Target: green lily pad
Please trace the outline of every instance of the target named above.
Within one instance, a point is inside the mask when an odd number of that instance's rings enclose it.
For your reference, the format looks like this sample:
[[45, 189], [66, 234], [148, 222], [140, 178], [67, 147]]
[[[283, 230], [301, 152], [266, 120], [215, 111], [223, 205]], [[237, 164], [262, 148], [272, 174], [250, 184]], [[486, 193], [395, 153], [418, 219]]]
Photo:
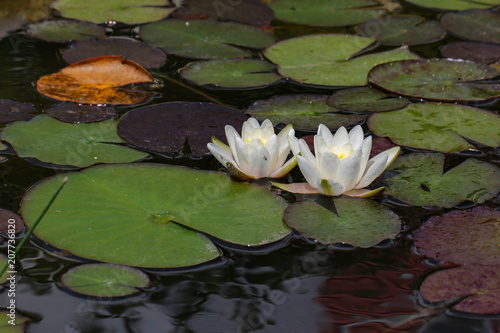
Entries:
[[467, 139], [492, 147], [500, 146], [500, 115], [480, 109], [454, 104], [426, 103], [410, 104], [404, 109], [388, 112], [372, 114], [368, 119], [368, 127], [378, 136], [387, 136], [395, 143], [400, 145], [445, 152], [458, 152], [475, 148]]
[[357, 31], [360, 35], [368, 37], [376, 37], [378, 42], [384, 45], [419, 45], [439, 41], [445, 37], [446, 32], [441, 26], [439, 22], [431, 20], [426, 21], [424, 17], [409, 15], [393, 15], [371, 20], [357, 27]]
[[338, 91], [327, 99], [327, 104], [342, 110], [363, 112], [370, 111], [389, 111], [403, 108], [408, 105], [409, 101], [407, 98], [401, 97], [391, 97], [382, 91], [369, 87], [358, 87], [354, 88], [344, 89]]
[[74, 292], [85, 295], [99, 297], [121, 297], [131, 295], [140, 291], [140, 289], [149, 287], [151, 282], [147, 275], [141, 271], [130, 267], [111, 264], [85, 264], [70, 269], [61, 277], [61, 281], [64, 286]]
[[433, 9], [444, 10], [463, 10], [477, 8], [487, 8], [492, 7], [498, 4], [498, 0], [481, 0], [477, 1], [473, 0], [405, 0], [408, 2], [415, 5]]
[[500, 43], [500, 13], [486, 10], [468, 10], [466, 11], [454, 12], [443, 14], [440, 20], [442, 26], [452, 34], [460, 38], [469, 40], [492, 43]]
[[361, 0], [341, 1], [319, 0], [306, 1], [298, 0], [277, 0], [269, 4], [275, 14], [275, 18], [287, 22], [305, 25], [327, 27], [337, 27], [360, 24], [374, 18], [379, 17], [387, 13], [385, 9], [380, 6], [378, 2], [371, 0]]
[[117, 121], [109, 120], [97, 123], [81, 124], [70, 124], [58, 121], [47, 115], [40, 115], [27, 122], [17, 122], [9, 124], [1, 133], [1, 139], [10, 143], [20, 157], [33, 157], [43, 162], [61, 165], [68, 165], [80, 167], [86, 167], [96, 163], [119, 163], [130, 162], [147, 157], [149, 155], [118, 144], [125, 142], [117, 135]]
[[261, 88], [266, 87], [281, 80], [281, 76], [275, 73], [275, 66], [267, 61], [252, 59], [216, 59], [216, 60], [192, 62], [180, 70], [180, 73], [183, 78], [190, 81], [195, 84], [209, 88], [213, 87], [222, 88]]
[[27, 29], [27, 34], [33, 37], [51, 42], [63, 42], [78, 41], [105, 37], [105, 29], [93, 23], [89, 22], [66, 20], [53, 20], [51, 21], [44, 21], [29, 25]]
[[372, 200], [355, 198], [340, 197], [334, 200], [334, 203], [338, 216], [329, 210], [312, 201], [304, 201], [295, 203], [286, 209], [284, 217], [287, 224], [292, 228], [300, 232], [303, 236], [314, 239], [324, 244], [341, 243], [345, 243], [364, 248], [370, 247], [377, 244], [386, 239], [393, 239], [400, 231], [400, 221], [398, 216], [393, 212]]
[[194, 20], [188, 21], [173, 19], [157, 22], [140, 27], [140, 37], [145, 41], [151, 44], [162, 48], [165, 52], [185, 57], [204, 59], [233, 58], [238, 58], [251, 57], [252, 53], [236, 47], [238, 46], [257, 49], [261, 49], [271, 45], [274, 41], [274, 37], [270, 34], [264, 31], [254, 27], [235, 23], [227, 23], [205, 20]]
[[[273, 243], [286, 237], [290, 231], [283, 222], [283, 215], [286, 205], [283, 199], [274, 195], [264, 188], [253, 184], [235, 182], [221, 173], [160, 164], [110, 164], [96, 166], [77, 172], [69, 173], [67, 183], [35, 231], [36, 236], [55, 247], [77, 256], [100, 261], [131, 266], [159, 268], [192, 266], [217, 258], [221, 253], [205, 234], [233, 244], [249, 247]], [[59, 177], [53, 177], [40, 182], [28, 191], [21, 204], [21, 213], [27, 226], [31, 227], [59, 185]]]
[[25, 327], [27, 322], [31, 321], [31, 319], [27, 317], [23, 316], [17, 311], [14, 310], [14, 314], [9, 310], [0, 311], [0, 331], [3, 333], [25, 333]]
[[271, 61], [278, 65], [278, 71], [281, 75], [302, 83], [329, 86], [360, 86], [368, 84], [366, 77], [370, 69], [379, 64], [398, 60], [419, 58], [406, 49], [398, 49], [351, 58], [356, 54], [373, 43], [376, 39], [361, 36], [332, 34], [322, 34], [320, 35], [311, 35], [293, 38], [276, 43], [264, 51], [264, 55]]
[[496, 195], [500, 190], [500, 169], [494, 165], [471, 158], [466, 160], [454, 168], [444, 172], [444, 155], [435, 153], [426, 153], [422, 154], [411, 154], [398, 157], [385, 174], [394, 174], [391, 178], [384, 179], [383, 183], [386, 187], [385, 194], [391, 195], [402, 201], [415, 206], [429, 206], [452, 207], [463, 201], [468, 200], [478, 203], [482, 203]]
[[414, 234], [415, 245], [421, 254], [434, 259], [441, 264], [457, 264], [468, 265], [472, 264], [489, 265], [500, 265], [500, 220], [500, 211], [487, 207], [480, 206], [473, 209], [466, 210], [454, 211], [438, 216], [432, 217], [423, 224]]
[[139, 2], [135, 0], [88, 0], [84, 2], [77, 0], [56, 0], [50, 6], [60, 12], [61, 16], [75, 19], [97, 23], [118, 22], [129, 24], [140, 24], [160, 20], [166, 17], [175, 10], [175, 7], [166, 8], [169, 4], [169, 0], [145, 0]]
[[420, 288], [420, 293], [425, 300], [432, 302], [440, 302], [461, 299], [456, 305], [453, 305], [453, 310], [469, 313], [478, 314], [500, 314], [500, 265], [489, 266], [477, 265], [473, 264], [465, 266], [443, 270], [432, 274], [425, 279]]
[[481, 101], [491, 99], [500, 96], [500, 84], [481, 80], [490, 79], [499, 75], [499, 71], [486, 65], [449, 59], [420, 59], [418, 60], [406, 60], [393, 62], [380, 65], [372, 69], [368, 75], [369, 82], [384, 89], [397, 94], [431, 100], [446, 101]]
[[328, 95], [278, 95], [266, 100], [259, 100], [253, 103], [245, 112], [260, 121], [264, 121], [266, 119], [270, 119], [273, 124], [277, 124], [282, 123], [287, 124], [291, 123], [296, 130], [311, 131], [316, 131], [321, 123], [330, 128], [337, 128], [341, 126], [349, 126], [358, 123], [364, 119], [367, 115], [343, 114], [339, 113], [339, 110], [327, 104]]

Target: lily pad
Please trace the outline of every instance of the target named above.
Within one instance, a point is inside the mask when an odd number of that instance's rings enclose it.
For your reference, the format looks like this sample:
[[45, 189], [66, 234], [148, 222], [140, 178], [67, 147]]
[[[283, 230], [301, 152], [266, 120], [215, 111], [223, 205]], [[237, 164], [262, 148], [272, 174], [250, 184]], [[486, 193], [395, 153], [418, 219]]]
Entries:
[[61, 277], [61, 281], [64, 286], [74, 292], [85, 295], [99, 297], [121, 297], [131, 295], [138, 292], [142, 289], [150, 286], [151, 282], [147, 275], [141, 271], [130, 267], [111, 264], [86, 264], [72, 268]]
[[409, 101], [407, 98], [401, 97], [391, 97], [382, 91], [369, 87], [359, 87], [355, 88], [345, 89], [338, 91], [327, 99], [327, 104], [342, 110], [364, 112], [369, 111], [389, 111], [403, 108], [408, 105]]
[[32, 104], [20, 102], [15, 101], [7, 99], [0, 99], [0, 122], [9, 122], [21, 120], [28, 120], [32, 118], [36, 115], [37, 111]]
[[378, 42], [384, 45], [419, 45], [438, 41], [444, 38], [446, 33], [438, 21], [426, 20], [423, 17], [410, 15], [393, 15], [371, 20], [357, 27], [357, 31], [360, 35], [368, 37], [376, 37]]
[[0, 331], [3, 333], [25, 333], [25, 327], [27, 322], [31, 321], [31, 319], [21, 315], [19, 312], [15, 311], [12, 317], [8, 316], [13, 313], [3, 310], [5, 311], [0, 311]]
[[[13, 230], [15, 232], [13, 233], [18, 233], [22, 231], [24, 227], [24, 223], [20, 216], [17, 214], [11, 211], [6, 209], [0, 208], [0, 232], [5, 234], [9, 234], [9, 230]], [[0, 264], [0, 270], [2, 266]]]
[[465, 266], [439, 271], [427, 277], [422, 284], [420, 288], [420, 292], [423, 298], [431, 302], [438, 302], [461, 299], [457, 304], [453, 306], [454, 310], [467, 313], [480, 314], [500, 314], [500, 265], [490, 266], [476, 265], [474, 264]]
[[475, 8], [489, 8], [498, 5], [498, 0], [481, 0], [477, 1], [473, 0], [405, 0], [408, 2], [415, 5], [433, 9], [444, 10], [463, 10]]
[[469, 10], [465, 11], [446, 13], [441, 17], [441, 25], [453, 35], [463, 39], [493, 43], [500, 43], [500, 13], [486, 10]]
[[281, 80], [281, 76], [275, 73], [275, 66], [267, 61], [252, 59], [216, 59], [218, 60], [192, 62], [180, 70], [181, 76], [185, 79], [202, 86], [222, 88], [261, 88], [266, 87]]
[[210, 141], [213, 135], [226, 143], [224, 126], [229, 125], [241, 129], [243, 122], [249, 118], [237, 110], [209, 103], [181, 102], [173, 102], [153, 105], [133, 110], [122, 116], [118, 125], [118, 133], [122, 139], [134, 146], [162, 153], [176, 153], [182, 150], [184, 143], [188, 141], [192, 154], [199, 156], [210, 155], [207, 145]]
[[393, 239], [400, 231], [400, 221], [398, 216], [393, 212], [372, 200], [355, 198], [340, 197], [340, 198], [333, 200], [338, 216], [331, 211], [316, 203], [308, 200], [295, 203], [287, 208], [285, 212], [284, 218], [287, 224], [292, 228], [300, 232], [303, 236], [314, 239], [324, 244], [340, 243], [349, 244], [364, 248], [370, 247], [377, 244], [386, 239]]
[[311, 131], [316, 131], [318, 127], [321, 123], [330, 128], [337, 128], [341, 126], [349, 126], [358, 123], [364, 119], [366, 115], [353, 115], [339, 113], [339, 110], [327, 104], [328, 95], [278, 95], [266, 100], [259, 100], [253, 103], [245, 112], [260, 121], [264, 121], [266, 119], [270, 119], [272, 123], [277, 124], [282, 123], [287, 124], [291, 123], [296, 130]]
[[380, 65], [372, 69], [368, 75], [369, 82], [384, 89], [397, 94], [431, 100], [446, 101], [481, 101], [491, 99], [500, 96], [500, 84], [486, 81], [497, 76], [500, 72], [489, 66], [472, 62], [467, 62], [450, 59], [420, 59], [418, 60], [406, 60], [393, 62]]
[[468, 200], [478, 203], [482, 203], [494, 197], [500, 190], [500, 169], [494, 165], [471, 158], [466, 160], [454, 168], [444, 172], [444, 155], [435, 153], [425, 153], [399, 156], [385, 173], [393, 176], [384, 180], [382, 185], [386, 185], [385, 194], [391, 195], [402, 201], [415, 206], [429, 206], [452, 207], [463, 201]]
[[500, 115], [480, 109], [454, 104], [426, 103], [410, 104], [404, 109], [388, 112], [372, 114], [368, 119], [368, 127], [378, 136], [387, 136], [395, 143], [400, 145], [445, 152], [458, 152], [475, 148], [467, 139], [492, 147], [500, 146]]
[[106, 55], [122, 56], [123, 58], [131, 60], [146, 68], [157, 68], [163, 66], [166, 60], [166, 56], [164, 52], [157, 48], [145, 43], [132, 39], [119, 37], [121, 38], [109, 38], [72, 43], [68, 48], [62, 51], [63, 59], [70, 64], [90, 58]]
[[113, 120], [87, 124], [70, 124], [58, 121], [47, 115], [40, 115], [27, 122], [17, 122], [9, 124], [1, 133], [1, 139], [9, 142], [20, 157], [33, 157], [43, 162], [61, 165], [68, 165], [80, 167], [86, 167], [96, 163], [119, 163], [130, 162], [147, 157], [148, 154], [120, 145], [123, 141], [118, 136], [116, 131], [117, 121]]
[[57, 42], [62, 43], [67, 42], [101, 38], [105, 36], [105, 29], [93, 23], [89, 22], [66, 20], [54, 20], [50, 21], [44, 21], [29, 25], [27, 29], [27, 34], [33, 37], [51, 42]]
[[274, 42], [274, 37], [270, 34], [264, 31], [254, 27], [235, 23], [225, 22], [227, 23], [205, 20], [194, 20], [188, 21], [173, 19], [144, 25], [140, 29], [140, 37], [145, 41], [151, 44], [159, 47], [168, 53], [190, 58], [208, 59], [229, 58], [238, 58], [251, 57], [252, 53], [248, 51], [241, 49], [236, 46], [258, 49], [264, 48], [270, 45]]
[[168, 16], [171, 12], [175, 10], [175, 7], [165, 7], [170, 4], [168, 0], [146, 0], [138, 2], [135, 0], [88, 0], [84, 2], [77, 0], [56, 0], [50, 6], [60, 12], [61, 16], [75, 19], [97, 23], [120, 22], [131, 25], [145, 23], [160, 20]]
[[45, 113], [61, 121], [71, 123], [84, 123], [97, 122], [114, 117], [117, 115], [112, 107], [101, 105], [90, 105], [68, 102], [64, 102], [55, 105], [48, 109], [44, 110]]
[[453, 42], [440, 47], [440, 51], [443, 57], [448, 58], [467, 60], [479, 63], [485, 64], [489, 64], [494, 62], [500, 59], [500, 45], [491, 44], [487, 43], [467, 42]]
[[[290, 231], [283, 222], [283, 213], [286, 207], [284, 200], [272, 194], [265, 188], [247, 183], [238, 183], [221, 173], [160, 164], [107, 164], [67, 174], [68, 181], [34, 233], [43, 241], [77, 256], [117, 264], [153, 268], [182, 267], [200, 264], [219, 257], [220, 251], [204, 234], [238, 245], [255, 246], [276, 242], [287, 236]], [[53, 177], [40, 182], [29, 190], [22, 201], [21, 212], [27, 226], [31, 227], [59, 185], [59, 177]]]
[[274, 12], [277, 19], [282, 21], [305, 25], [327, 27], [339, 27], [359, 24], [374, 18], [379, 17], [387, 13], [387, 12], [377, 1], [367, 0], [335, 1], [323, 0], [301, 1], [303, 0], [277, 0], [269, 4], [269, 5]]
[[407, 50], [402, 48], [384, 52], [370, 54], [352, 58], [356, 54], [373, 43], [376, 39], [361, 36], [332, 34], [322, 34], [320, 35], [311, 35], [293, 38], [276, 43], [264, 51], [264, 55], [271, 61], [278, 65], [278, 71], [281, 75], [302, 83], [329, 86], [360, 86], [368, 84], [366, 77], [370, 69], [379, 64], [397, 60], [410, 59], [417, 59], [418, 57]]

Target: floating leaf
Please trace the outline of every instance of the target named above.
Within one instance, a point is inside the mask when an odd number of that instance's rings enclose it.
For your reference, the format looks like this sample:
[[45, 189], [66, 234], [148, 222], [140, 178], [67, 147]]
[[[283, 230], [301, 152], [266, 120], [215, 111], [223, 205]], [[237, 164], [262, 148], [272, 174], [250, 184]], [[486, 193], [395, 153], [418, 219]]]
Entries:
[[[221, 173], [160, 164], [110, 164], [96, 166], [82, 171], [66, 174], [68, 181], [34, 233], [45, 242], [78, 256], [94, 260], [133, 266], [158, 268], [191, 266], [203, 263], [218, 257], [221, 253], [204, 234], [210, 235], [226, 242], [248, 246], [263, 245], [279, 241], [290, 233], [282, 218], [286, 205], [283, 199], [272, 194], [265, 188], [247, 183], [238, 183]], [[61, 182], [59, 177], [52, 177], [37, 184], [26, 193], [21, 206], [21, 212], [27, 226], [31, 227]]]
[[85, 123], [96, 122], [111, 118], [117, 115], [113, 108], [101, 105], [88, 105], [69, 102], [64, 102], [55, 105], [48, 109], [44, 110], [44, 112], [61, 121], [71, 123]]
[[118, 125], [118, 134], [128, 143], [135, 146], [162, 153], [175, 153], [181, 151], [187, 139], [193, 154], [197, 156], [210, 155], [207, 145], [213, 136], [227, 143], [224, 129], [225, 125], [231, 125], [240, 132], [243, 123], [248, 117], [237, 110], [209, 103], [181, 102], [173, 102], [153, 105], [133, 110], [122, 116]]
[[[9, 234], [9, 230], [15, 232], [13, 233], [18, 233], [22, 231], [24, 227], [24, 223], [20, 216], [15, 213], [11, 211], [6, 209], [0, 208], [0, 232], [5, 234]], [[0, 269], [4, 266], [0, 265]]]
[[253, 103], [246, 112], [260, 121], [264, 121], [266, 119], [270, 119], [273, 124], [277, 124], [282, 123], [287, 124], [292, 123], [295, 129], [309, 131], [316, 131], [321, 122], [331, 129], [343, 126], [349, 126], [358, 123], [364, 119], [367, 115], [354, 115], [338, 114], [339, 110], [332, 107], [326, 103], [328, 96], [324, 95], [278, 95], [266, 100], [259, 100]]
[[403, 108], [408, 105], [409, 102], [407, 98], [401, 97], [391, 97], [385, 93], [370, 87], [359, 87], [355, 88], [345, 89], [338, 91], [327, 99], [327, 104], [339, 109], [350, 111], [389, 111]]
[[252, 59], [216, 59], [218, 60], [192, 62], [180, 70], [181, 76], [185, 79], [202, 86], [208, 85], [207, 89], [213, 86], [220, 88], [262, 88], [281, 80], [281, 76], [274, 74], [275, 66], [267, 61]]
[[371, 20], [357, 27], [357, 31], [360, 35], [368, 37], [376, 37], [378, 42], [384, 45], [419, 45], [439, 41], [445, 37], [446, 32], [441, 26], [439, 22], [430, 20], [426, 21], [424, 17], [409, 15], [393, 15]]
[[374, 18], [384, 15], [386, 11], [383, 7], [379, 6], [378, 2], [370, 0], [362, 0], [340, 1], [318, 0], [307, 1], [297, 0], [276, 0], [269, 5], [274, 12], [277, 19], [287, 22], [312, 26], [333, 27], [338, 27], [359, 24]]
[[445, 13], [441, 18], [441, 25], [452, 34], [460, 38], [470, 40], [493, 43], [500, 43], [500, 13], [486, 10], [468, 10], [465, 11]]
[[367, 84], [366, 76], [370, 69], [379, 64], [392, 61], [406, 59], [417, 59], [418, 57], [405, 49], [399, 49], [350, 58], [374, 42], [375, 38], [371, 38], [349, 35], [323, 34], [321, 35], [311, 35], [294, 38], [278, 42], [264, 51], [264, 55], [270, 60], [278, 65], [278, 72], [285, 77], [289, 77], [296, 81], [309, 84], [332, 86], [354, 86]]
[[90, 296], [101, 297], [121, 297], [131, 295], [140, 291], [141, 288], [145, 288], [150, 286], [151, 282], [146, 274], [139, 270], [130, 267], [111, 264], [86, 264], [69, 269], [61, 278], [62, 284], [67, 288], [77, 293]]
[[146, 70], [136, 63], [118, 56], [102, 56], [81, 61], [68, 66], [56, 73], [44, 76], [38, 80], [36, 86], [38, 91], [45, 96], [58, 100], [89, 104], [111, 104], [115, 105], [120, 104], [128, 105], [142, 102], [152, 97], [152, 93], [148, 91], [137, 88], [125, 88], [122, 86], [144, 83], [151, 83], [155, 80]]
[[404, 109], [388, 112], [372, 114], [368, 119], [368, 127], [378, 136], [387, 136], [395, 143], [400, 145], [446, 152], [459, 152], [467, 149], [471, 149], [475, 147], [465, 139], [468, 139], [489, 146], [495, 147], [500, 146], [500, 116], [494, 113], [479, 109], [455, 104], [425, 103], [411, 104]]
[[19, 312], [14, 310], [14, 314], [10, 310], [6, 311], [0, 311], [0, 331], [3, 333], [25, 333], [25, 327], [27, 322], [31, 321], [31, 319], [21, 315]]
[[160, 20], [168, 16], [171, 12], [175, 10], [175, 7], [167, 8], [169, 4], [169, 0], [144, 0], [139, 2], [134, 0], [88, 0], [84, 2], [77, 0], [56, 0], [50, 6], [60, 12], [61, 16], [65, 17], [97, 23], [120, 22], [127, 24], [140, 24]]
[[420, 59], [418, 60], [406, 60], [393, 62], [380, 65], [372, 69], [368, 75], [369, 82], [382, 88], [401, 95], [441, 101], [481, 101], [490, 99], [500, 96], [500, 84], [486, 81], [479, 81], [499, 76], [500, 72], [493, 68], [485, 65], [472, 62], [457, 61], [450, 59]]
[[32, 118], [36, 115], [37, 111], [32, 104], [19, 102], [6, 99], [0, 99], [0, 122], [9, 122], [21, 120], [28, 120]]
[[148, 154], [117, 144], [123, 142], [118, 136], [116, 132], [117, 121], [111, 120], [97, 123], [83, 124], [69, 124], [58, 121], [47, 115], [40, 115], [27, 122], [17, 122], [9, 124], [1, 133], [1, 139], [10, 143], [20, 157], [33, 157], [43, 162], [61, 165], [70, 165], [80, 167], [85, 167], [97, 163], [117, 163], [130, 162], [147, 157]]
[[119, 37], [121, 38], [109, 38], [72, 43], [68, 48], [62, 51], [63, 59], [70, 64], [90, 58], [107, 55], [121, 56], [126, 59], [133, 61], [146, 68], [157, 68], [163, 66], [166, 60], [166, 56], [164, 52], [157, 48], [145, 43], [132, 39]]
[[439, 271], [427, 277], [422, 284], [420, 288], [420, 292], [423, 298], [431, 302], [439, 302], [463, 298], [459, 303], [453, 306], [453, 309], [458, 311], [477, 314], [500, 314], [500, 265], [490, 266], [477, 265], [473, 264], [465, 266]]
[[405, 0], [408, 2], [415, 5], [429, 8], [433, 9], [444, 10], [463, 10], [475, 8], [487, 8], [492, 7], [498, 4], [498, 0], [482, 0], [478, 1], [468, 0]]
[[370, 247], [379, 243], [385, 239], [393, 239], [400, 231], [400, 221], [397, 215], [383, 206], [369, 199], [365, 199], [341, 197], [333, 200], [338, 216], [331, 211], [310, 200], [295, 203], [286, 209], [284, 217], [287, 224], [292, 228], [300, 232], [303, 236], [314, 239], [324, 244], [339, 243], [345, 243], [364, 248]]
[[63, 42], [78, 41], [105, 37], [105, 29], [93, 23], [89, 22], [65, 20], [53, 20], [51, 21], [44, 21], [29, 25], [27, 29], [27, 34], [33, 37], [51, 42]]
[[440, 47], [440, 52], [444, 58], [449, 58], [467, 60], [479, 63], [485, 64], [489, 64], [499, 59], [500, 59], [500, 45], [491, 44], [487, 43], [467, 42], [453, 42]]
[[254, 27], [233, 23], [227, 23], [205, 20], [195, 20], [187, 21], [172, 19], [142, 26], [140, 30], [140, 35], [143, 40], [151, 44], [162, 48], [165, 52], [175, 54], [184, 57], [206, 59], [251, 57], [252, 54], [233, 45], [251, 48], [260, 49], [264, 48], [270, 45], [274, 42], [274, 37], [270, 34], [264, 31]]
[[385, 173], [395, 175], [390, 178], [385, 179], [382, 185], [386, 185], [385, 194], [391, 195], [402, 201], [415, 206], [430, 206], [453, 207], [466, 199], [478, 203], [482, 203], [496, 195], [500, 190], [500, 169], [491, 164], [471, 158], [444, 173], [444, 155], [440, 154], [426, 153], [424, 154], [411, 154], [398, 157]]

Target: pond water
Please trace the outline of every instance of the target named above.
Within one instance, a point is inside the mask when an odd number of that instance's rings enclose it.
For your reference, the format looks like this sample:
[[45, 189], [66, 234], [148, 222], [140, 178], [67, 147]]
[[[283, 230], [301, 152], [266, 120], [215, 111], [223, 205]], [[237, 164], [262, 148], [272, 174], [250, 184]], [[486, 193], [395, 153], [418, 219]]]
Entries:
[[[325, 246], [297, 236], [281, 248], [247, 253], [224, 247], [222, 258], [193, 270], [146, 270], [154, 285], [131, 297], [114, 300], [103, 298], [86, 298], [70, 292], [61, 285], [60, 278], [70, 268], [80, 264], [42, 246], [42, 242], [33, 238], [18, 254], [17, 275], [15, 297], [17, 313], [32, 318], [25, 331], [33, 333], [106, 332], [298, 332], [500, 332], [500, 320], [496, 317], [465, 315], [438, 305], [430, 305], [420, 298], [418, 290], [423, 280], [441, 267], [418, 254], [413, 245], [412, 232], [431, 216], [442, 214], [452, 209], [415, 207], [401, 204], [386, 196], [377, 199], [399, 215], [403, 224], [402, 231], [397, 238], [366, 249], [335, 245]], [[44, 42], [21, 34], [12, 33], [0, 40], [0, 98], [30, 103], [40, 112], [57, 103], [44, 97], [35, 90], [34, 83], [41, 76], [58, 71], [67, 65], [59, 53], [64, 44]], [[0, 207], [17, 212], [23, 195], [30, 186], [47, 177], [68, 171], [60, 168], [49, 168], [32, 159], [19, 158], [11, 147], [1, 154], [8, 159], [0, 164]], [[280, 94], [298, 93], [309, 94], [331, 94], [335, 89], [321, 89], [289, 82], [285, 82], [262, 89], [250, 90], [214, 90], [192, 87], [231, 107], [244, 110], [255, 101]], [[172, 82], [165, 81], [159, 95], [145, 104], [149, 105], [171, 101], [207, 101], [203, 96]], [[220, 169], [217, 161], [211, 157], [200, 158], [187, 156], [175, 157], [154, 154], [148, 161], [211, 170]], [[282, 38], [312, 33], [331, 32], [354, 33], [354, 28], [314, 28], [273, 21], [275, 36]], [[183, 81], [176, 72], [191, 60], [169, 54], [166, 65], [151, 71]], [[439, 46], [459, 39], [448, 37], [442, 41], [426, 45], [411, 47], [411, 51], [425, 58], [440, 57]], [[485, 147], [481, 158], [499, 166], [499, 151]], [[414, 13], [435, 19], [439, 13], [407, 6], [403, 13]], [[130, 27], [118, 26], [113, 29], [113, 35], [135, 36]], [[5, 289], [0, 292], [0, 306], [5, 309], [8, 299]], [[114, 107], [120, 115], [138, 106]], [[500, 207], [498, 197], [486, 203], [491, 207]], [[499, 111], [498, 104], [490, 103], [487, 110]], [[473, 207], [474, 203], [466, 203], [457, 208], [462, 209]], [[8, 251], [5, 242], [0, 245], [4, 254]]]

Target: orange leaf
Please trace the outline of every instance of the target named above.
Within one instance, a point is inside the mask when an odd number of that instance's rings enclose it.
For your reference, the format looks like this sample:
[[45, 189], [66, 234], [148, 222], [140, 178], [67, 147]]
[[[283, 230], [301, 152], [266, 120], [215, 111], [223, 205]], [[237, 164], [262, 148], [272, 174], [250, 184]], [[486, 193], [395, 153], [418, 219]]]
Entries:
[[37, 82], [37, 89], [41, 94], [54, 99], [62, 101], [69, 101], [87, 104], [101, 104], [128, 105], [138, 103], [146, 100], [152, 96], [152, 93], [139, 87], [133, 89], [122, 87], [128, 85], [137, 84], [155, 81], [153, 77], [142, 67], [136, 63], [118, 56], [102, 56], [84, 60], [65, 67], [59, 72], [41, 77]]

